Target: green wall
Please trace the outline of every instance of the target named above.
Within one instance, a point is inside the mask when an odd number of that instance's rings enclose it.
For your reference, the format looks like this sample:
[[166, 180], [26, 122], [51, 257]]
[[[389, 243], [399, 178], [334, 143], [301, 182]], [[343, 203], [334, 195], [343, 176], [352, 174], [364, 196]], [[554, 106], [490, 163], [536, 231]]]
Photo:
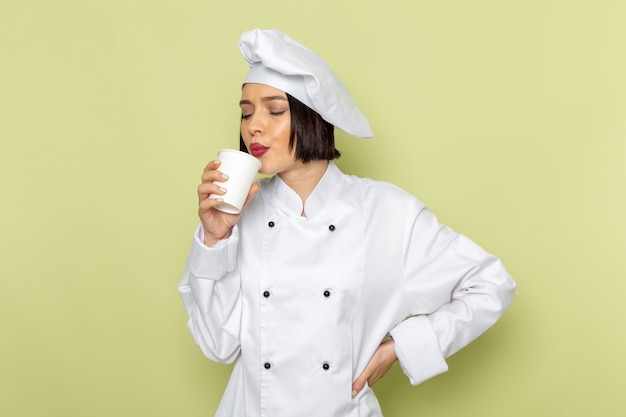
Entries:
[[412, 388], [397, 366], [376, 386], [387, 417], [422, 416], [564, 416], [626, 416], [623, 316], [625, 312], [626, 186], [626, 3], [618, 0], [538, 0], [292, 1], [128, 0], [86, 1], [2, 0], [0, 12], [0, 416], [118, 417], [209, 416], [214, 412], [231, 369], [205, 360], [185, 329], [186, 316], [176, 290], [196, 220], [196, 187], [203, 167], [221, 147], [237, 147], [239, 87], [247, 69], [236, 45], [240, 32], [256, 27], [281, 29], [320, 53], [340, 76], [372, 124], [374, 140], [355, 139], [339, 134], [340, 165], [346, 172], [391, 181], [414, 193], [448, 224], [500, 256], [520, 286], [512, 307], [492, 330], [449, 360], [450, 372]]

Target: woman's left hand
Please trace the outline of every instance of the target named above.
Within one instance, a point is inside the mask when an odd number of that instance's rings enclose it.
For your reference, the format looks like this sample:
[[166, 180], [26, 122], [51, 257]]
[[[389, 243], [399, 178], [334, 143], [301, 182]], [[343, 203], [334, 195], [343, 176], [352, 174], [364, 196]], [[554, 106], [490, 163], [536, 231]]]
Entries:
[[361, 374], [353, 383], [352, 388], [352, 396], [353, 398], [362, 390], [366, 383], [371, 387], [376, 382], [383, 377], [397, 359], [394, 348], [394, 343], [393, 339], [388, 339], [379, 345], [379, 346]]

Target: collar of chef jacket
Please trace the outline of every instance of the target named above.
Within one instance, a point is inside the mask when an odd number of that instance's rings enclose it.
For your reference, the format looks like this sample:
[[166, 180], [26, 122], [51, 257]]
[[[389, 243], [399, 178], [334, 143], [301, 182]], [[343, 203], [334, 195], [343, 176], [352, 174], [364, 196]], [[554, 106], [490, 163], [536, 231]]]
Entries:
[[[307, 199], [304, 207], [307, 217], [311, 218], [321, 211], [334, 194], [343, 174], [333, 162], [329, 162], [327, 170], [313, 191]], [[303, 208], [301, 199], [298, 194], [276, 175], [268, 184], [263, 186], [267, 191], [268, 196], [270, 196], [269, 201], [288, 216], [300, 216]]]

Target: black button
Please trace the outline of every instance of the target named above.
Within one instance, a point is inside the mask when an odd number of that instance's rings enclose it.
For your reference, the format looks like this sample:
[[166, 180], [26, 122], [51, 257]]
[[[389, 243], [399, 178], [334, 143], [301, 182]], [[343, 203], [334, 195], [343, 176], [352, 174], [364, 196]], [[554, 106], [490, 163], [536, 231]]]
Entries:
[[323, 369], [325, 370], [329, 370], [330, 366], [328, 363], [324, 363], [322, 366]]
[[266, 291], [263, 292], [263, 296], [266, 298], [269, 298], [270, 294], [270, 292], [266, 290]]
[[264, 367], [265, 369], [269, 369], [271, 368], [271, 364], [269, 362], [265, 362], [267, 363], [264, 363]]
[[323, 293], [324, 297], [329, 297], [331, 294], [332, 293], [328, 290], [325, 290]]
[[269, 227], [272, 228], [276, 225], [275, 224], [273, 221], [270, 221], [268, 224]]
[[328, 227], [331, 232], [335, 230], [335, 226], [331, 224], [332, 225], [328, 225], [330, 226]]

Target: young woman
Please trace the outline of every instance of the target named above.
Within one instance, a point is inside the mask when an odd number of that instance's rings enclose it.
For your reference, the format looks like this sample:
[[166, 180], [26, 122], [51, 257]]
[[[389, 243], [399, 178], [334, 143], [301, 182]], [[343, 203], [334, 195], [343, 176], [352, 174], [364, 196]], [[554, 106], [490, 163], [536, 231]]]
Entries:
[[339, 156], [334, 143], [335, 127], [357, 136], [372, 136], [367, 122], [334, 74], [315, 53], [278, 31], [256, 30], [242, 34], [239, 47], [252, 69], [243, 84], [241, 99], [241, 140], [246, 149], [262, 163], [261, 173], [276, 175], [252, 185], [245, 209], [239, 216], [215, 210], [222, 200], [208, 195], [225, 193], [213, 181], [228, 183], [217, 160], [206, 165], [198, 191], [200, 220], [179, 289], [189, 316], [188, 328], [207, 358], [224, 363], [237, 362], [217, 412], [218, 417], [284, 417], [382, 416], [379, 405], [371, 387], [397, 360], [412, 384], [418, 384], [447, 370], [446, 359], [493, 325], [512, 301], [516, 285], [499, 260], [462, 235], [439, 223], [422, 203], [394, 185], [343, 174], [332, 161]]

